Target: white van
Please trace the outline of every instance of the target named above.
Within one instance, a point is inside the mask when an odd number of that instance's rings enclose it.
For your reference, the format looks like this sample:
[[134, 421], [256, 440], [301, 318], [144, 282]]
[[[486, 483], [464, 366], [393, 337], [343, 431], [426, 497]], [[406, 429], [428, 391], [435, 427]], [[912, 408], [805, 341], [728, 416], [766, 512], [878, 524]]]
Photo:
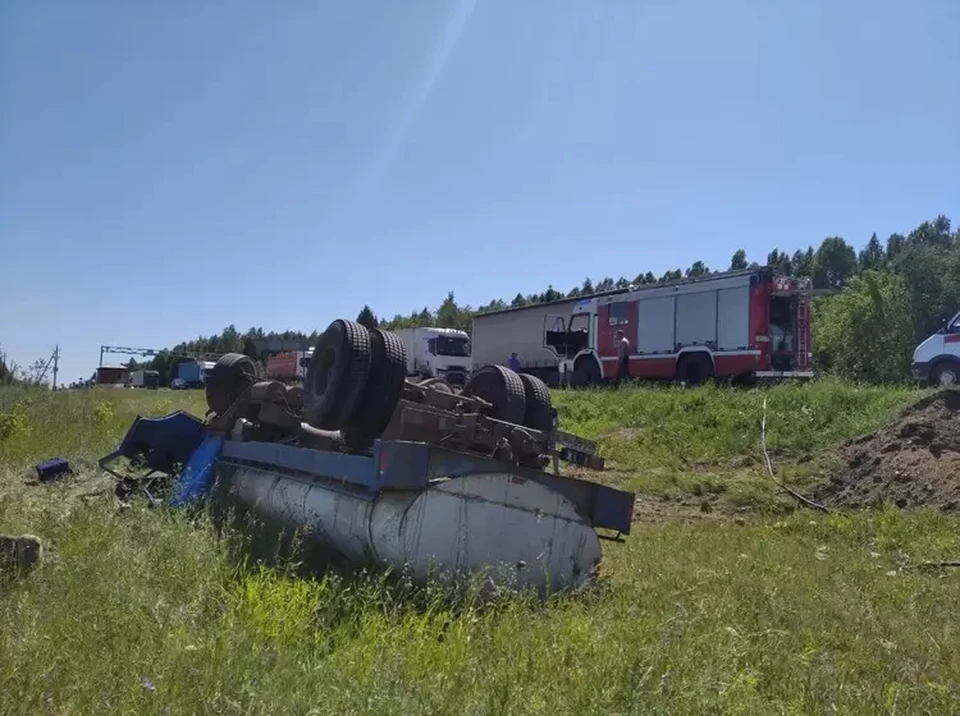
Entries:
[[920, 343], [914, 351], [912, 369], [914, 378], [934, 385], [947, 386], [960, 384], [960, 312], [947, 322], [946, 320], [940, 330]]

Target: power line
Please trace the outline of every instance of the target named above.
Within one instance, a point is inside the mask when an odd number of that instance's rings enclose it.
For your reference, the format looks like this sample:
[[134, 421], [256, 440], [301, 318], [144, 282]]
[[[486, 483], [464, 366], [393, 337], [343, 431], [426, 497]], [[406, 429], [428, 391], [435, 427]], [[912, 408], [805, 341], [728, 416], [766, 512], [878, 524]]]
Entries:
[[134, 347], [116, 346], [100, 345], [100, 359], [99, 364], [102, 368], [104, 355], [111, 354], [145, 357], [156, 357], [162, 352], [174, 357], [182, 357], [191, 358], [199, 360], [210, 360], [214, 361], [220, 358], [223, 353], [183, 352], [166, 351], [163, 349], [141, 348]]

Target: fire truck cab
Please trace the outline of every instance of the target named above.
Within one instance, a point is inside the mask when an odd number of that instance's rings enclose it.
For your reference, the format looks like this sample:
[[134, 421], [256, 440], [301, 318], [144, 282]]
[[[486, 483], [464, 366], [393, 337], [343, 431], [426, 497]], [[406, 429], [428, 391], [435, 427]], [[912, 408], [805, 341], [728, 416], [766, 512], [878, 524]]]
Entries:
[[715, 378], [737, 379], [760, 378], [809, 378], [813, 376], [810, 340], [810, 305], [812, 292], [809, 280], [774, 276], [770, 268], [757, 268], [635, 289], [622, 293], [584, 298], [576, 303], [567, 316], [551, 316], [545, 327], [544, 343], [560, 356], [561, 384], [572, 386], [594, 385], [618, 377], [617, 334], [620, 330], [629, 342], [629, 374], [630, 378], [678, 380], [693, 385]]

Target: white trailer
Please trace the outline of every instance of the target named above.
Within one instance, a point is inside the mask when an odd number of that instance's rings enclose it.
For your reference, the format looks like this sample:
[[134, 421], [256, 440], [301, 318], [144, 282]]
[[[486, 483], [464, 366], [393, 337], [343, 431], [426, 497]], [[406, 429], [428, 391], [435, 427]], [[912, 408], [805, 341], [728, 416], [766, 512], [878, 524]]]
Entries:
[[442, 378], [454, 385], [464, 385], [471, 369], [471, 344], [470, 337], [466, 332], [455, 329], [432, 327], [402, 329], [393, 331], [402, 341], [406, 351], [408, 375], [424, 378]]
[[545, 341], [545, 336], [551, 333], [565, 330], [567, 322], [580, 298], [572, 298], [552, 302], [517, 308], [506, 309], [476, 315], [473, 320], [472, 339], [474, 371], [486, 365], [498, 364], [508, 366], [512, 354], [516, 354], [521, 371], [536, 375], [549, 384], [556, 385], [558, 381], [558, 366], [563, 355]]

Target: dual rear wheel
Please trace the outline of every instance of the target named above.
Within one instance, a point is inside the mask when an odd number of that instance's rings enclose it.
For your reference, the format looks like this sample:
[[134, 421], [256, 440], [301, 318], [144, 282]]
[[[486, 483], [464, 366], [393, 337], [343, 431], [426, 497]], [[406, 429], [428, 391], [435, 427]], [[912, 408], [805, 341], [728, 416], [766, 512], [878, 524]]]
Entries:
[[[338, 319], [332, 323], [320, 338], [309, 363], [304, 386], [305, 419], [313, 426], [322, 429], [342, 431], [348, 444], [368, 444], [387, 427], [402, 393], [406, 377], [406, 353], [402, 342], [395, 334], [379, 329], [368, 329], [355, 322]], [[535, 376], [517, 373], [505, 367], [491, 365], [478, 370], [463, 387], [463, 395], [480, 397], [493, 405], [491, 417], [543, 431], [551, 430], [553, 423], [553, 411], [548, 387]], [[444, 380], [422, 382], [440, 390], [452, 390]]]
[[[341, 430], [349, 445], [369, 444], [382, 433], [390, 421], [402, 393], [406, 377], [406, 353], [403, 343], [395, 334], [377, 328], [369, 329], [354, 321], [339, 319], [333, 322], [321, 336], [314, 350], [307, 369], [302, 394], [305, 420], [313, 427], [326, 430]], [[553, 427], [554, 415], [549, 391], [545, 383], [533, 375], [517, 373], [503, 366], [491, 365], [478, 370], [467, 382], [462, 391], [463, 395], [480, 397], [493, 405], [490, 417], [547, 432]], [[208, 405], [214, 413], [223, 414], [247, 388], [257, 381], [256, 367], [252, 359], [242, 354], [231, 353], [221, 357], [208, 378], [206, 392]], [[444, 381], [424, 381], [437, 389], [449, 388]]]

